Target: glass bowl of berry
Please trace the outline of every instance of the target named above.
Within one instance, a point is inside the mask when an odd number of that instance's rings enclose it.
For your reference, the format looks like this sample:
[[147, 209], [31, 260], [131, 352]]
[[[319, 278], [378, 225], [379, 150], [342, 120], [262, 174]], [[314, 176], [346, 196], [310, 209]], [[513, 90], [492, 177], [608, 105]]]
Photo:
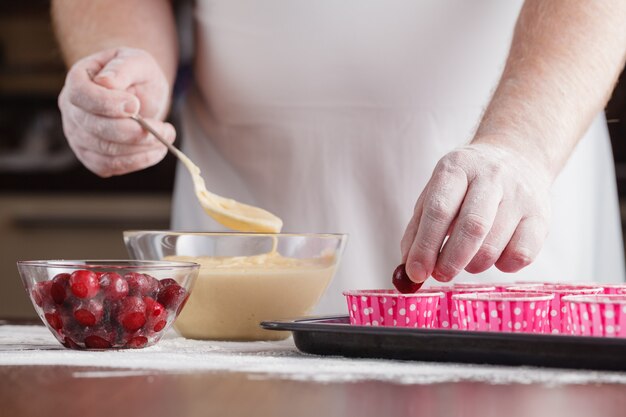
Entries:
[[17, 262], [17, 267], [26, 290], [39, 317], [62, 345], [74, 349], [98, 349], [143, 348], [157, 343], [179, 314], [186, 302], [198, 275], [199, 265], [191, 262], [122, 260], [31, 260]]

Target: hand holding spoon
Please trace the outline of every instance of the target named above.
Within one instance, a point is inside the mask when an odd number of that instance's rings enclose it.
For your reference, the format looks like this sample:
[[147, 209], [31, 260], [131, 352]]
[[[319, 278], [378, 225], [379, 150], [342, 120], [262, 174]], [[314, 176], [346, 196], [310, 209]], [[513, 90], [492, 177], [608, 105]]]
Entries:
[[204, 180], [200, 175], [200, 169], [181, 151], [166, 141], [139, 115], [130, 116], [161, 142], [183, 163], [190, 173], [193, 181], [196, 195], [204, 211], [221, 224], [231, 229], [244, 232], [279, 233], [282, 227], [282, 220], [268, 211], [211, 193], [206, 188]]

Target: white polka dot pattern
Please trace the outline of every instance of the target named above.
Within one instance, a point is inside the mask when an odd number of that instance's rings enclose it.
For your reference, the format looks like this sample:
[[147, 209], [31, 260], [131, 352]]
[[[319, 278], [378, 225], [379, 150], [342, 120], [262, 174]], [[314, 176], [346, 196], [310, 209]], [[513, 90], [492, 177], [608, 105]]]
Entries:
[[[458, 294], [494, 292], [494, 287], [462, 287], [453, 285], [448, 287], [432, 287], [417, 293], [421, 296], [407, 295], [399, 295], [395, 290], [373, 290], [366, 294], [361, 291], [351, 296], [346, 293], [350, 323], [360, 325], [385, 326], [496, 331], [566, 334], [589, 336], [626, 337], [626, 285], [616, 285], [604, 287], [602, 294], [600, 288], [581, 285], [544, 284], [533, 287], [533, 291], [554, 294], [552, 301], [531, 299], [501, 300], [482, 301], [475, 299], [453, 300], [452, 296]], [[563, 301], [564, 297], [578, 295], [588, 297], [624, 297], [624, 303], [589, 302], [585, 303]], [[518, 287], [502, 286], [498, 290], [526, 292], [531, 290]], [[444, 293], [438, 295], [434, 292]]]
[[347, 301], [351, 324], [356, 325], [387, 326], [422, 328], [434, 328], [437, 317], [436, 313], [442, 293], [430, 291], [419, 292], [414, 294], [399, 294], [392, 290], [374, 290], [364, 295], [352, 295], [348, 292], [344, 293]]
[[452, 301], [452, 296], [456, 294], [479, 292], [490, 292], [497, 291], [496, 287], [492, 286], [483, 286], [473, 285], [469, 286], [463, 285], [454, 285], [452, 286], [442, 286], [430, 287], [429, 290], [434, 290], [443, 292], [445, 296], [441, 298], [437, 313], [435, 324], [436, 328], [448, 329], [450, 328], [455, 329], [459, 329], [459, 316], [455, 305]]
[[572, 331], [569, 322], [569, 310], [562, 304], [562, 298], [569, 295], [582, 294], [595, 294], [602, 292], [602, 288], [588, 285], [566, 284], [542, 284], [534, 286], [522, 286], [509, 288], [510, 291], [519, 292], [531, 292], [535, 291], [554, 294], [554, 298], [551, 303], [550, 309], [548, 310], [550, 333], [555, 334], [571, 334]]
[[571, 334], [582, 336], [615, 337], [626, 337], [626, 294], [620, 294], [612, 293], [609, 295], [603, 295], [579, 297], [568, 297], [563, 300], [564, 305], [568, 311], [568, 317], [571, 330]]
[[509, 332], [544, 333], [549, 332], [549, 321], [546, 314], [550, 306], [550, 300], [525, 300], [520, 298], [483, 300], [477, 299], [467, 299], [454, 297], [452, 301], [456, 304], [459, 315], [459, 329], [480, 331]]

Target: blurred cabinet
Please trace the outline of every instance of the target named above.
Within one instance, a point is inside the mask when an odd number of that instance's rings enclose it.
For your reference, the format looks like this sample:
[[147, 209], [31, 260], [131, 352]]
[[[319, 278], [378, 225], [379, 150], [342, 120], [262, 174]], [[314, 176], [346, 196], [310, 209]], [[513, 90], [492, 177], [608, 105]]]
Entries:
[[24, 290], [15, 265], [16, 260], [49, 259], [97, 259], [128, 258], [122, 236], [123, 229], [165, 229], [169, 228], [170, 194], [127, 195], [123, 194], [96, 195], [73, 194], [51, 195], [25, 194], [0, 194], [0, 245], [2, 249], [0, 256], [0, 317], [26, 317], [36, 315]]

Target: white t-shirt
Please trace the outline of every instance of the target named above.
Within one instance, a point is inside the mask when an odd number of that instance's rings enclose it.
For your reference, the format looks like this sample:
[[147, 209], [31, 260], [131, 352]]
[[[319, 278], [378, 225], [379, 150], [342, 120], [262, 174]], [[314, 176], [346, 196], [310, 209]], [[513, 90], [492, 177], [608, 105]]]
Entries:
[[[345, 311], [341, 290], [352, 288], [390, 288], [392, 272], [400, 261], [400, 241], [416, 201], [439, 158], [470, 140], [499, 77], [506, 59], [521, 1], [390, 0], [268, 0], [262, 1], [198, 0], [196, 9], [197, 43], [195, 70], [196, 85], [188, 95], [183, 114], [183, 149], [199, 165], [210, 191], [270, 210], [283, 219], [285, 232], [345, 232], [350, 236], [338, 273], [317, 308], [320, 313]], [[513, 276], [493, 268], [479, 275], [461, 273], [457, 281], [511, 281], [515, 280], [620, 282], [624, 280], [623, 250], [611, 150], [604, 116], [597, 117], [553, 186], [551, 231], [536, 262]], [[179, 168], [176, 182], [172, 227], [177, 230], [208, 231], [224, 230], [204, 213], [194, 197], [189, 175]]]

